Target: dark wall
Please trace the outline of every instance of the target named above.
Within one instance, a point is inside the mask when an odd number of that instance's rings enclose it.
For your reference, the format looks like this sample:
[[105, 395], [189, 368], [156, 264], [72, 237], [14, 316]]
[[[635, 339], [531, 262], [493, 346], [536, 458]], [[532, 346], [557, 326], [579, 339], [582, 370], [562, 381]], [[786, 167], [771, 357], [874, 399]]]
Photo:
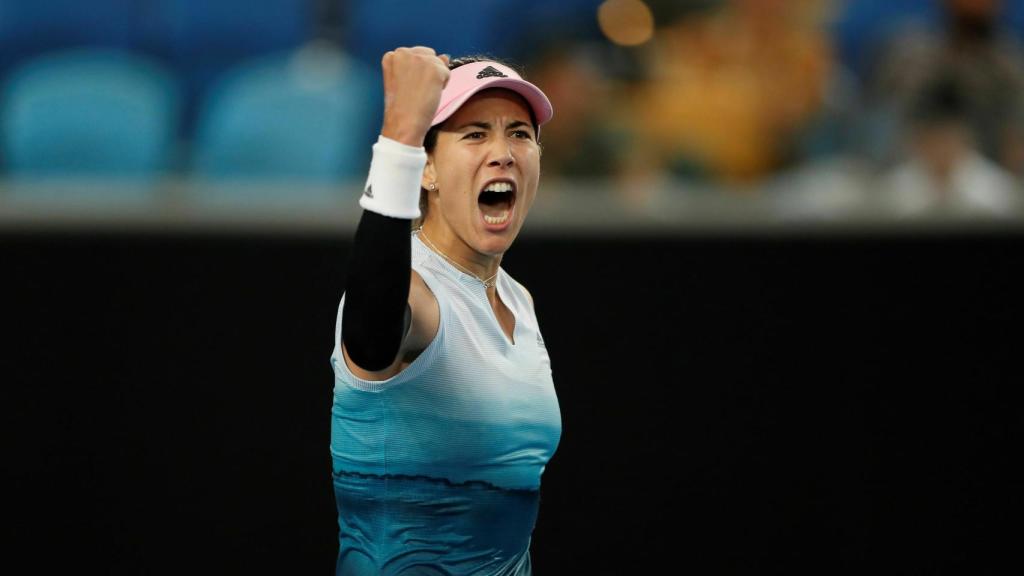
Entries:
[[[977, 573], [1020, 543], [1000, 525], [1017, 517], [1023, 480], [1010, 467], [1019, 458], [1021, 303], [1020, 257], [1024, 236], [683, 238], [679, 239], [523, 238], [506, 257], [505, 267], [532, 290], [552, 360], [563, 416], [563, 440], [544, 477], [541, 511], [532, 546], [536, 574], [791, 573], [863, 574], [884, 567], [931, 574]], [[110, 574], [330, 574], [337, 545], [328, 445], [334, 313], [344, 284], [348, 239], [171, 236], [10, 235], [0, 236], [5, 344], [0, 362], [4, 412], [5, 547], [47, 574], [69, 569]]]

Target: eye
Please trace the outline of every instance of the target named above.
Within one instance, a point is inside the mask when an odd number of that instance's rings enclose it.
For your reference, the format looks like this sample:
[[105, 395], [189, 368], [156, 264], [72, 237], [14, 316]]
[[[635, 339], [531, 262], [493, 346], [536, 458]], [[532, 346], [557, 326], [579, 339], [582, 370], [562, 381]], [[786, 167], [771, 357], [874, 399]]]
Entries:
[[518, 129], [512, 133], [515, 138], [521, 139], [532, 140], [532, 134], [526, 130]]
[[463, 139], [473, 139], [477, 140], [481, 139], [485, 137], [485, 133], [482, 131], [474, 131], [465, 135]]

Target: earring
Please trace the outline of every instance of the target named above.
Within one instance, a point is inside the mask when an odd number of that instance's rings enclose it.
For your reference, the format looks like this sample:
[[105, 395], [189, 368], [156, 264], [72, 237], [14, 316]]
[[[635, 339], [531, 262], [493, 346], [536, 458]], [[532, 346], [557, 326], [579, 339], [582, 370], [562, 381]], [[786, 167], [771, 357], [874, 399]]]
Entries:
[[436, 183], [432, 183], [429, 185], [429, 189], [432, 191], [436, 189]]

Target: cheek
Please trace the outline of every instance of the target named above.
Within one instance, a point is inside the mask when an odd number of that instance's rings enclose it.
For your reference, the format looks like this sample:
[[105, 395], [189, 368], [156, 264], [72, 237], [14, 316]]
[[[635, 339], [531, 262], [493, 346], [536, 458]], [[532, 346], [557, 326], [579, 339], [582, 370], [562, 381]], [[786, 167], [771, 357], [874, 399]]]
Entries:
[[441, 202], [444, 204], [451, 204], [455, 199], [464, 195], [463, 190], [465, 186], [463, 180], [461, 171], [452, 169], [452, 163], [448, 163], [438, 171], [438, 185], [441, 191]]
[[452, 174], [445, 189], [440, 193], [440, 202], [444, 212], [452, 223], [458, 222], [466, 219], [467, 215], [471, 213], [475, 204], [475, 198], [471, 198], [467, 192], [469, 185], [464, 179], [460, 179], [458, 175]]
[[[537, 190], [535, 187], [532, 192], [528, 194], [528, 195], [525, 199], [525, 207], [528, 211], [531, 208], [536, 199], [537, 194]], [[523, 214], [525, 217], [525, 210]]]
[[475, 164], [473, 163], [473, 159], [462, 155], [450, 154], [445, 159], [445, 163], [442, 168], [445, 186], [445, 190], [456, 193], [453, 195], [465, 196], [473, 178]]
[[539, 159], [537, 157], [534, 162], [528, 169], [524, 171], [524, 175], [531, 184], [532, 191], [535, 196], [539, 187], [540, 175], [541, 175]]
[[523, 169], [524, 173], [535, 179], [539, 176], [540, 170], [541, 150], [537, 145], [533, 145], [524, 155], [523, 159], [524, 167]]

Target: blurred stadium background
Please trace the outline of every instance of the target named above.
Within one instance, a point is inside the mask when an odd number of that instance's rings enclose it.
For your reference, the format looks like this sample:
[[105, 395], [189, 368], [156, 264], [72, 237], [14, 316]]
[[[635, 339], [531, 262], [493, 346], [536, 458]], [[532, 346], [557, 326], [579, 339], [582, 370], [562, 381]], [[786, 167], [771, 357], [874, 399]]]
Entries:
[[381, 116], [380, 55], [394, 46], [424, 44], [451, 55], [489, 53], [519, 65], [553, 100], [557, 116], [545, 129], [542, 191], [506, 267], [534, 292], [553, 362], [566, 432], [547, 472], [533, 550], [537, 574], [867, 574], [886, 570], [918, 574], [1019, 573], [1017, 518], [1024, 486], [1014, 464], [1020, 447], [1019, 336], [1024, 288], [1020, 275], [1024, 201], [1024, 0], [0, 0], [0, 262], [5, 346], [0, 362], [4, 394], [5, 553], [42, 573], [171, 574], [330, 574], [337, 544], [327, 445], [332, 381], [328, 361], [360, 190]]
[[309, 0], [205, 1], [195, 0], [0, 1], [0, 226], [32, 229], [75, 224], [190, 227], [248, 226], [253, 229], [332, 230], [354, 217], [352, 193], [358, 189], [380, 118], [379, 58], [395, 45], [424, 44], [450, 54], [493, 54], [513, 61], [551, 94], [559, 117], [545, 130], [545, 191], [529, 226], [592, 226], [596, 220], [645, 230], [783, 225], [945, 222], [951, 218], [1000, 225], [1019, 220], [1024, 169], [1024, 67], [1020, 45], [1024, 27], [1024, 3], [1008, 0], [774, 0], [564, 0], [499, 0], [427, 2]]

